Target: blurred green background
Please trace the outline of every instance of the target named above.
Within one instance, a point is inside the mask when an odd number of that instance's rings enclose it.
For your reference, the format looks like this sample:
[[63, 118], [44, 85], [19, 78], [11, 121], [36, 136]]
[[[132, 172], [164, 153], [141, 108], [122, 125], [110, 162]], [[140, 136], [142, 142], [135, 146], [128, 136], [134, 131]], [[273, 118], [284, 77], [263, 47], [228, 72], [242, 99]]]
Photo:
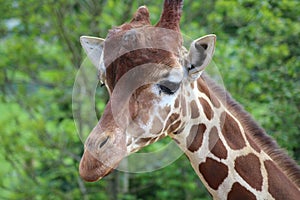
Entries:
[[[77, 71], [86, 57], [79, 43], [79, 36], [86, 35], [105, 37], [110, 28], [128, 21], [139, 6], [147, 5], [151, 13], [151, 21], [157, 23], [162, 7], [162, 2], [146, 0], [131, 1], [103, 0], [26, 0], [0, 0], [0, 117], [0, 199], [160, 199], [211, 199], [184, 156], [165, 168], [149, 173], [131, 174], [116, 171], [97, 183], [86, 183], [79, 177], [78, 166], [83, 149], [83, 145], [79, 137], [74, 123], [72, 111], [72, 91]], [[299, 164], [300, 158], [300, 50], [299, 42], [300, 30], [300, 1], [242, 0], [235, 1], [213, 0], [185, 0], [181, 26], [183, 34], [194, 39], [213, 32], [218, 37], [214, 61], [217, 65], [227, 89], [266, 130]], [[96, 96], [97, 100], [96, 106], [99, 117], [108, 97], [104, 88], [99, 88]]]

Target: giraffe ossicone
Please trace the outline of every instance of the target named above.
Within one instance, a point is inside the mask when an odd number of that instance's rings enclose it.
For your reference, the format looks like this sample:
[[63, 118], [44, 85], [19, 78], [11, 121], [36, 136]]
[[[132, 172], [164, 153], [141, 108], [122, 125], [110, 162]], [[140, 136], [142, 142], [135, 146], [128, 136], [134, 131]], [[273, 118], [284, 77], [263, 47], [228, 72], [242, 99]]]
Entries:
[[216, 36], [212, 34], [200, 38], [192, 42], [188, 52], [182, 45], [183, 41], [180, 32], [179, 23], [183, 2], [178, 0], [174, 1], [165, 1], [160, 21], [155, 26], [151, 26], [148, 9], [144, 6], [139, 8], [131, 21], [111, 30], [105, 40], [87, 36], [81, 37], [81, 43], [89, 58], [99, 71], [99, 77], [105, 84], [110, 94], [110, 99], [100, 120], [85, 142], [85, 149], [79, 168], [81, 177], [88, 181], [96, 181], [105, 176], [119, 164], [124, 157], [168, 135], [176, 142], [189, 159], [195, 171], [213, 197], [217, 199], [297, 199], [300, 195], [300, 173], [299, 166], [279, 149], [276, 144], [231, 97], [218, 86], [203, 72], [211, 60], [215, 49]]

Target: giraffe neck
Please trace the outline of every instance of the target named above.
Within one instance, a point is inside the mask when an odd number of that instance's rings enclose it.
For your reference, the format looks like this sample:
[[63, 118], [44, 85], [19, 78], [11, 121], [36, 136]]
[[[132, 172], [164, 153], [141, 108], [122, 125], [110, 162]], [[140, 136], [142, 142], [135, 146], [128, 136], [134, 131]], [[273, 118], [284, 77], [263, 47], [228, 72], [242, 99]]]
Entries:
[[[211, 81], [206, 78], [200, 78], [197, 85], [193, 85], [193, 94], [188, 95], [191, 99], [185, 100], [181, 97], [184, 112], [182, 117], [190, 118], [183, 128], [171, 135], [188, 157], [195, 171], [211, 194], [216, 199], [232, 199], [245, 197], [245, 199], [296, 199], [300, 196], [299, 183], [300, 171], [298, 166], [291, 160], [281, 152], [279, 155], [271, 156], [272, 151], [265, 147], [268, 143], [275, 149], [274, 152], [278, 150], [276, 145], [264, 132], [238, 104], [234, 102], [228, 94], [224, 93], [216, 95], [214, 91], [207, 86], [206, 81]], [[283, 165], [278, 162], [277, 156], [281, 157], [291, 165], [295, 169], [289, 171], [285, 169]], [[245, 116], [241, 119], [237, 110], [244, 113]], [[265, 144], [259, 143], [259, 139], [265, 139]], [[262, 138], [255, 138], [256, 135]], [[238, 109], [232, 109], [234, 107], [238, 107]], [[289, 174], [294, 173], [294, 176]]]

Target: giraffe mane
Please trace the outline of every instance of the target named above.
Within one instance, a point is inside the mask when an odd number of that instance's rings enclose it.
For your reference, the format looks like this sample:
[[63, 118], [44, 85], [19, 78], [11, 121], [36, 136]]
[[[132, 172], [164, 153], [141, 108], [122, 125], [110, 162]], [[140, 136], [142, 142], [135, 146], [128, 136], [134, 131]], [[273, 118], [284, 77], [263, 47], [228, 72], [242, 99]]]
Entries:
[[245, 129], [246, 134], [249, 133], [248, 135], [255, 143], [259, 145], [259, 147], [269, 155], [283, 172], [296, 184], [299, 189], [300, 185], [300, 168], [296, 162], [288, 156], [286, 152], [278, 146], [277, 142], [267, 134], [263, 128], [253, 119], [237, 101], [232, 98], [230, 94], [221, 87], [206, 74], [205, 73], [200, 77], [207, 85], [210, 94], [206, 94], [209, 96], [214, 94], [226, 107], [230, 111], [238, 118], [239, 118], [242, 125]]

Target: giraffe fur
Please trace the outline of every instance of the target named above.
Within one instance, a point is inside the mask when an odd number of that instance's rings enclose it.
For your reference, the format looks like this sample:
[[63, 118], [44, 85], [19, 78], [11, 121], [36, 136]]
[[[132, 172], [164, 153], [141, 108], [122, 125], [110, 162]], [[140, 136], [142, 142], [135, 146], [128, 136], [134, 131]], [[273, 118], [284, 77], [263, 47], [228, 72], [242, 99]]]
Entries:
[[99, 77], [105, 84], [111, 97], [99, 122], [92, 131], [85, 143], [85, 151], [81, 160], [79, 170], [81, 177], [87, 181], [97, 181], [110, 173], [120, 162], [126, 156], [164, 137], [169, 136], [176, 142], [189, 159], [193, 168], [214, 199], [297, 199], [300, 195], [300, 167], [282, 151], [277, 145], [238, 103], [224, 89], [220, 87], [205, 74], [205, 69], [211, 60], [215, 49], [216, 36], [212, 34], [201, 37], [193, 42], [188, 52], [182, 45], [183, 42], [179, 26], [183, 2], [166, 0], [159, 22], [154, 27], [150, 23], [148, 7], [143, 6], [139, 8], [130, 22], [113, 28], [105, 39], [83, 36], [81, 42], [91, 61], [99, 70]]

